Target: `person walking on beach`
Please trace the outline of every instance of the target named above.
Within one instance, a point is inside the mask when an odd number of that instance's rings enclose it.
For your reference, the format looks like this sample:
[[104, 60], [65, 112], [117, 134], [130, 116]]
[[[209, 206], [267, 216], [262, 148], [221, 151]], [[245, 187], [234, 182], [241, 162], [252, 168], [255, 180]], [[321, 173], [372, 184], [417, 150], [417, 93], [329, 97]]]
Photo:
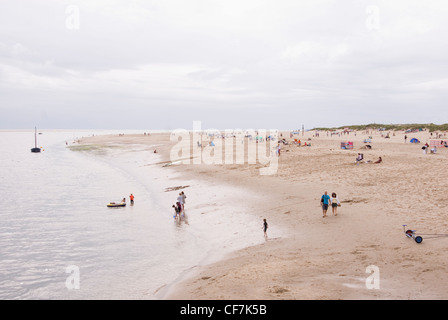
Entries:
[[326, 190], [323, 196], [322, 194], [321, 200], [321, 204], [323, 212], [323, 217], [326, 217], [326, 215], [328, 208], [330, 200], [330, 196], [326, 193], [328, 192]]
[[268, 223], [267, 223], [266, 219], [263, 219], [263, 227], [262, 227], [264, 234], [265, 240], [269, 239], [268, 238], [267, 231], [268, 227]]
[[129, 197], [130, 197], [130, 204], [133, 205], [134, 203], [134, 195], [131, 193]]
[[334, 216], [337, 216], [337, 207], [340, 206], [340, 203], [336, 193], [333, 192], [331, 197], [330, 200], [332, 208], [332, 212]]

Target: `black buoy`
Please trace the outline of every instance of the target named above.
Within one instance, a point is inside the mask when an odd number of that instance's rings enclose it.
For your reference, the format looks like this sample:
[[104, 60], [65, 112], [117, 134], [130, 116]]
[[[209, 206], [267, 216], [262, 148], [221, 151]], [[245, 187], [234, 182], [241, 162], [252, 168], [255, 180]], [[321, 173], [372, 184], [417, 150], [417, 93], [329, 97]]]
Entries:
[[31, 152], [34, 153], [39, 153], [41, 152], [41, 148], [38, 148], [37, 145], [37, 130], [35, 126], [35, 147], [33, 148], [31, 148]]

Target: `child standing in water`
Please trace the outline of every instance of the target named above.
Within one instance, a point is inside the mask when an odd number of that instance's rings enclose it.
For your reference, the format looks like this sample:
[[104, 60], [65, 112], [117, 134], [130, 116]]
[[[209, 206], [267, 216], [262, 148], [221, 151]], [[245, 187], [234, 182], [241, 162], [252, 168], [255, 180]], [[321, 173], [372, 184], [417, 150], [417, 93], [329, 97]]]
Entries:
[[263, 227], [262, 227], [264, 232], [264, 236], [267, 241], [268, 236], [267, 235], [268, 224], [266, 220], [267, 219], [263, 219]]

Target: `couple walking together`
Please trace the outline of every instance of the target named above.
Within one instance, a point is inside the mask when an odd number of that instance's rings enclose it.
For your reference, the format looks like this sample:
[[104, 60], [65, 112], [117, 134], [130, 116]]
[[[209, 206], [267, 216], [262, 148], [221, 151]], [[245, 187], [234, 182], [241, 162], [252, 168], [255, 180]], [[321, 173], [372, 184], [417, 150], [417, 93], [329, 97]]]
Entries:
[[322, 207], [323, 213], [323, 217], [327, 217], [327, 211], [330, 205], [331, 205], [333, 215], [336, 216], [337, 214], [337, 207], [341, 206], [338, 198], [337, 194], [333, 192], [331, 196], [331, 197], [327, 194], [327, 190], [321, 197], [320, 203]]

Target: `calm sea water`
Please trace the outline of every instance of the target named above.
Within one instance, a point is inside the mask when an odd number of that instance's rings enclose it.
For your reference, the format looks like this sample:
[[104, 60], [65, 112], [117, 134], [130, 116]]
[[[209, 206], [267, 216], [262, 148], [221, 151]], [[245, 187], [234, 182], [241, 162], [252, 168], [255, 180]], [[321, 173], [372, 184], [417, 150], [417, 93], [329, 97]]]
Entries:
[[[154, 293], [159, 288], [170, 284], [186, 270], [198, 264], [214, 246], [230, 248], [236, 248], [260, 242], [261, 234], [257, 224], [252, 225], [247, 216], [239, 215], [240, 229], [213, 219], [216, 229], [208, 227], [206, 218], [202, 224], [192, 219], [193, 223], [178, 225], [173, 222], [171, 208], [162, 197], [156, 195], [157, 184], [138, 173], [150, 157], [149, 151], [99, 153], [70, 151], [66, 146], [66, 140], [70, 143], [77, 137], [89, 135], [93, 132], [74, 132], [44, 131], [37, 143], [45, 149], [39, 154], [30, 153], [30, 148], [34, 146], [34, 132], [0, 132], [0, 199], [2, 204], [0, 211], [0, 299], [155, 299]], [[108, 201], [119, 201], [131, 193], [136, 194], [136, 205], [123, 208], [106, 208]], [[231, 235], [245, 235], [232, 238], [224, 235], [231, 228]], [[227, 223], [232, 222], [232, 216], [228, 216]], [[145, 171], [150, 177], [151, 171]]]

